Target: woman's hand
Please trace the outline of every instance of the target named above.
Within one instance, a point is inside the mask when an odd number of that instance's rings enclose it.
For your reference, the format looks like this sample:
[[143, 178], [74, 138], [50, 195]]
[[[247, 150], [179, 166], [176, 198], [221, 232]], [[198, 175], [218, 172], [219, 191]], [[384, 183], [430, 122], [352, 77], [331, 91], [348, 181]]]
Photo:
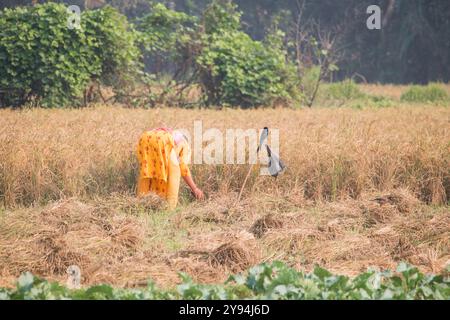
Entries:
[[191, 176], [189, 175], [190, 176], [183, 177], [183, 178], [187, 184], [188, 184], [192, 192], [197, 200], [202, 200], [205, 198], [204, 195], [203, 191], [197, 187], [193, 180]]
[[192, 190], [194, 195], [195, 196], [197, 200], [204, 200], [204, 195], [203, 191], [198, 188], [196, 188]]

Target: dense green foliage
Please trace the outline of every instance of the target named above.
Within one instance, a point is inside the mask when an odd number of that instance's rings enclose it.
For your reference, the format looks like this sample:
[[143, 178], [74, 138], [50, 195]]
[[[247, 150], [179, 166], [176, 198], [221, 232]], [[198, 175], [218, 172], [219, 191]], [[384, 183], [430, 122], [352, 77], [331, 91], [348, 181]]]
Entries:
[[[197, 19], [184, 13], [168, 9], [165, 5], [157, 3], [151, 6], [150, 12], [137, 20], [137, 28], [140, 32], [141, 42], [149, 62], [154, 64], [155, 60], [161, 60], [159, 64], [172, 63], [181, 57], [181, 49], [191, 38], [191, 34], [196, 23]], [[159, 66], [157, 66], [156, 71], [160, 71]]]
[[225, 105], [247, 107], [262, 105], [270, 105], [276, 102], [287, 102], [295, 98], [296, 75], [294, 66], [285, 60], [287, 54], [280, 46], [274, 45], [273, 40], [269, 43], [254, 40], [247, 34], [241, 30], [241, 14], [234, 4], [222, 1], [215, 1], [205, 9], [200, 19], [170, 9], [161, 4], [154, 4], [149, 14], [138, 20], [138, 25], [146, 52], [150, 54], [149, 58], [154, 57], [153, 61], [161, 61], [161, 56], [178, 66], [174, 73], [183, 80], [190, 79], [191, 84], [197, 84], [202, 88], [204, 95], [204, 103], [208, 105]]
[[256, 299], [329, 300], [397, 299], [413, 300], [434, 299], [446, 300], [450, 299], [450, 277], [443, 275], [423, 275], [418, 269], [402, 263], [398, 267], [396, 273], [389, 272], [368, 271], [352, 279], [348, 277], [334, 275], [324, 269], [317, 267], [310, 275], [294, 270], [279, 262], [275, 262], [271, 264], [264, 264], [251, 268], [246, 275], [234, 275], [223, 285], [207, 285], [195, 284], [187, 275], [182, 275], [183, 282], [174, 290], [159, 290], [152, 282], [144, 289], [117, 289], [106, 285], [102, 285], [76, 290], [70, 290], [58, 284], [44, 281], [26, 273], [19, 278], [16, 289], [0, 289], [0, 299], [133, 299], [185, 299], [192, 300]]
[[295, 71], [285, 61], [283, 54], [265, 47], [261, 42], [254, 41], [244, 32], [215, 33], [208, 37], [210, 45], [205, 48], [197, 60], [203, 71], [203, 85], [206, 90], [210, 104], [218, 105], [218, 104], [247, 106], [270, 105], [277, 101], [291, 101], [295, 82], [289, 83], [288, 79], [295, 80]]
[[364, 97], [364, 93], [362, 92], [354, 81], [350, 80], [345, 80], [345, 81], [333, 83], [326, 86], [326, 94], [328, 98], [342, 100], [347, 100], [356, 99]]
[[80, 104], [84, 91], [91, 80], [98, 80], [106, 84], [121, 87], [136, 73], [140, 54], [136, 46], [134, 33], [128, 31], [128, 21], [115, 9], [108, 7], [94, 11], [87, 11], [82, 14], [80, 28], [69, 28], [68, 23], [70, 16], [65, 5], [49, 3], [32, 7], [21, 7], [14, 9], [6, 9], [0, 13], [0, 93], [1, 103], [7, 105], [19, 105], [32, 101], [37, 101], [44, 106], [63, 106]]
[[[351, 1], [288, 1], [194, 0], [190, 1], [106, 0], [107, 6], [97, 10], [85, 9], [81, 15], [81, 28], [68, 29], [69, 13], [64, 5], [53, 3], [7, 9], [0, 11], [0, 106], [38, 105], [55, 107], [84, 105], [95, 100], [121, 101], [130, 106], [153, 106], [158, 104], [184, 106], [204, 104], [249, 107], [264, 105], [305, 105], [311, 107], [318, 94], [320, 81], [331, 79], [337, 80], [345, 78], [397, 82], [426, 82], [431, 79], [447, 81], [449, 72], [445, 72], [450, 49], [449, 20], [441, 13], [450, 12], [450, 5], [436, 2], [427, 6], [423, 0], [408, 1], [392, 0], [376, 1], [383, 9], [383, 29], [374, 31], [365, 29], [368, 1], [360, 1], [357, 5]], [[415, 87], [401, 98], [406, 102], [437, 102], [448, 101], [447, 93], [438, 87], [426, 88]], [[349, 81], [327, 87], [328, 98], [340, 101], [365, 98], [355, 91], [356, 86]], [[106, 99], [99, 94], [98, 85], [112, 86], [115, 95]], [[185, 99], [192, 88], [201, 88], [202, 95], [195, 101]], [[0, 8], [30, 4], [27, 0], [5, 2]], [[54, 1], [83, 6], [89, 2], [78, 1]], [[420, 28], [411, 28], [414, 21], [422, 21]], [[381, 106], [389, 106], [389, 102], [381, 101]], [[430, 48], [436, 48], [430, 57]], [[302, 19], [296, 17], [301, 11]]]
[[87, 35], [92, 37], [93, 42], [87, 44], [94, 48], [94, 55], [92, 59], [98, 58], [101, 66], [101, 71], [99, 75], [99, 79], [102, 84], [113, 86], [117, 90], [123, 90], [135, 80], [140, 72], [141, 68], [141, 52], [137, 46], [138, 40], [138, 36], [133, 27], [129, 25], [127, 18], [112, 7], [105, 7], [100, 10], [87, 11], [81, 16], [82, 28]]
[[408, 89], [401, 97], [401, 101], [407, 102], [428, 103], [436, 103], [448, 101], [449, 97], [445, 89], [444, 89], [437, 84], [430, 84], [426, 86], [413, 86]]
[[[427, 0], [303, 0], [296, 1], [290, 0], [234, 0], [243, 14], [244, 29], [254, 39], [263, 40], [273, 17], [283, 12], [289, 13], [291, 17], [286, 19], [284, 24], [288, 26], [295, 22], [299, 8], [298, 4], [305, 3], [303, 10], [303, 24], [310, 18], [317, 20], [326, 31], [338, 28], [342, 41], [344, 59], [340, 64], [339, 79], [350, 77], [356, 73], [365, 77], [369, 82], [424, 83], [431, 81], [450, 81], [450, 71], [449, 55], [450, 49], [450, 2], [446, 0], [431, 1]], [[131, 19], [145, 15], [150, 7], [149, 0], [105, 0], [105, 2], [117, 8]], [[211, 0], [170, 0], [176, 10], [199, 17]], [[368, 15], [365, 11], [369, 5], [378, 5], [382, 8], [383, 22], [382, 30], [369, 30], [364, 26]], [[32, 0], [3, 0], [0, 4], [0, 8], [30, 4]], [[84, 6], [84, 0], [55, 0], [55, 1]], [[154, 2], [169, 2], [165, 0], [154, 0]], [[39, 0], [40, 4], [46, 0]]]
[[[357, 74], [361, 75], [369, 82], [394, 83], [427, 83], [431, 81], [450, 81], [450, 2], [445, 0], [430, 1], [426, 0], [311, 0], [260, 0], [256, 1], [242, 0], [233, 0], [244, 13], [243, 18], [248, 33], [255, 39], [263, 39], [272, 19], [281, 12], [288, 12], [288, 18], [284, 20], [287, 28], [295, 22], [301, 6], [303, 15], [302, 28], [310, 18], [316, 20], [326, 32], [335, 32], [339, 34], [342, 58], [339, 64], [340, 70], [337, 75], [337, 79], [345, 79]], [[382, 13], [382, 30], [367, 30], [366, 21], [369, 16], [366, 12], [369, 5], [379, 5]], [[189, 11], [183, 0], [174, 0], [178, 7]], [[191, 1], [200, 6], [204, 5], [205, 0]]]
[[[273, 17], [284, 12], [288, 13], [283, 25], [288, 26], [296, 22], [296, 16], [299, 11], [299, 3], [303, 10], [302, 29], [310, 17], [318, 22], [325, 31], [338, 30], [342, 43], [344, 61], [339, 64], [340, 70], [338, 75], [341, 80], [352, 76], [356, 73], [363, 76], [370, 82], [395, 83], [426, 83], [432, 81], [442, 81], [446, 82], [450, 80], [450, 1], [444, 0], [311, 0], [234, 0], [243, 14], [244, 30], [254, 39], [260, 40], [264, 39]], [[130, 18], [140, 17], [149, 10], [149, 0], [105, 0], [105, 2], [116, 7]], [[176, 10], [192, 15], [200, 16], [205, 8], [213, 0], [153, 0], [157, 2], [173, 3]], [[382, 30], [367, 30], [366, 21], [369, 16], [366, 12], [368, 5], [380, 5], [382, 13]], [[32, 0], [1, 0], [0, 7], [29, 4]], [[56, 0], [57, 2], [84, 5], [84, 0]]]
[[160, 64], [171, 62], [177, 79], [190, 85], [197, 84], [203, 89], [206, 105], [258, 106], [281, 102], [286, 103], [295, 97], [296, 74], [293, 65], [286, 61], [286, 54], [280, 46], [254, 40], [241, 30], [240, 13], [233, 4], [217, 1], [206, 8], [201, 23], [196, 17], [172, 10], [161, 4], [153, 4], [149, 13], [136, 21], [137, 32], [129, 25], [127, 19], [113, 8], [108, 6], [98, 10], [85, 10], [81, 16], [81, 27], [72, 29], [68, 27], [69, 15], [64, 5], [51, 3], [35, 6], [3, 10], [0, 16], [1, 39], [0, 44], [0, 73], [1, 105], [14, 106], [32, 102], [44, 106], [75, 106], [86, 102], [87, 89], [94, 83], [111, 86], [116, 90], [117, 96], [131, 96], [138, 74], [143, 81], [152, 77], [142, 77], [140, 46], [147, 62], [152, 63], [157, 67], [149, 70], [158, 73]]
[[286, 53], [279, 47], [261, 42], [252, 40], [250, 36], [240, 30], [240, 19], [241, 13], [237, 11], [234, 4], [225, 4], [214, 3], [205, 11], [203, 28], [206, 34], [202, 38], [204, 46], [202, 52], [197, 58], [197, 62], [201, 70], [201, 83], [206, 92], [210, 104], [238, 105], [245, 106], [269, 105], [277, 101], [289, 101], [294, 97], [295, 79], [295, 68], [286, 61]]

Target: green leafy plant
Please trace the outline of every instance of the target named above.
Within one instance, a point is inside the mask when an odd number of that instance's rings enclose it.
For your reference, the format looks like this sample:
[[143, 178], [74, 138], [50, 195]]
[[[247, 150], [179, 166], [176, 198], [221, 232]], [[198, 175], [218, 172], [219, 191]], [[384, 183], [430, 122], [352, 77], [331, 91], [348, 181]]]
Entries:
[[111, 86], [117, 91], [124, 91], [130, 89], [141, 74], [142, 65], [141, 62], [141, 52], [138, 47], [138, 34], [128, 22], [126, 17], [113, 8], [108, 6], [98, 10], [88, 10], [81, 16], [82, 27], [87, 37], [93, 39], [87, 44], [94, 50], [94, 55], [99, 60], [101, 67], [101, 73], [90, 76], [99, 81], [104, 85]]
[[283, 56], [267, 49], [262, 43], [254, 41], [247, 35], [240, 31], [209, 36], [210, 45], [205, 48], [197, 60], [202, 69], [202, 85], [208, 97], [208, 104], [218, 105], [222, 104], [242, 107], [272, 104], [277, 100], [290, 100], [290, 87], [284, 81], [290, 77], [289, 72], [291, 71], [286, 64]]
[[126, 18], [109, 6], [100, 10], [86, 11], [81, 15], [81, 28], [68, 28], [69, 13], [63, 4], [48, 3], [29, 7], [19, 7], [15, 9], [5, 9], [0, 14], [0, 104], [16, 106], [32, 101], [43, 106], [49, 107], [79, 105], [89, 83], [94, 79], [121, 89], [138, 71], [139, 51], [135, 44], [135, 35], [129, 28]]
[[358, 99], [362, 98], [365, 96], [364, 94], [353, 80], [349, 79], [341, 82], [332, 83], [327, 85], [325, 89], [325, 94], [328, 99], [342, 100], [346, 101]]
[[406, 92], [402, 94], [401, 99], [402, 102], [423, 103], [441, 103], [449, 100], [449, 96], [447, 92], [442, 87], [437, 84], [430, 84], [426, 86], [411, 86]]
[[395, 102], [391, 99], [386, 97], [380, 96], [369, 96], [369, 105], [374, 107], [377, 108], [387, 108], [391, 107], [395, 105]]
[[150, 13], [136, 20], [136, 27], [140, 32], [140, 41], [145, 51], [150, 55], [157, 55], [161, 58], [169, 59], [177, 58], [179, 54], [180, 44], [190, 40], [190, 35], [197, 21], [196, 17], [190, 16], [184, 13], [169, 9], [162, 3], [152, 4]]
[[[141, 78], [142, 86], [141, 95], [135, 98], [136, 106], [154, 106], [160, 104], [168, 106], [179, 106], [184, 101], [183, 92], [185, 89], [189, 89], [190, 85], [192, 57], [191, 50], [194, 44], [194, 31], [198, 26], [196, 17], [170, 9], [161, 3], [150, 3], [150, 12], [136, 20], [136, 26], [139, 36], [139, 43], [144, 57], [144, 61], [147, 65], [146, 72]], [[165, 69], [165, 73], [160, 72]]]
[[[140, 32], [140, 40], [146, 54], [146, 59], [157, 64], [170, 62], [174, 77], [165, 86], [179, 98], [183, 98], [183, 91], [197, 85], [202, 89], [201, 102], [211, 106], [237, 106], [248, 107], [278, 103], [286, 104], [300, 94], [295, 89], [297, 80], [295, 67], [286, 60], [287, 54], [275, 38], [271, 37], [264, 42], [254, 40], [241, 29], [241, 13], [237, 10], [237, 6], [230, 1], [222, 1], [216, 0], [206, 7], [200, 19], [168, 8], [162, 4], [153, 4], [151, 12], [137, 20], [137, 27]], [[147, 86], [150, 93], [156, 82], [150, 81]], [[164, 91], [160, 96], [165, 96]], [[156, 101], [161, 99], [150, 99]]]
[[35, 277], [29, 273], [25, 273], [19, 278], [15, 289], [0, 289], [0, 300], [13, 299], [17, 300], [28, 299], [101, 299], [130, 300], [163, 299], [212, 300], [255, 299], [325, 300], [385, 300], [400, 299], [405, 300], [450, 299], [450, 279], [448, 274], [436, 275], [425, 275], [416, 268], [404, 263], [400, 264], [395, 272], [388, 271], [382, 272], [370, 270], [353, 278], [340, 275], [334, 275], [321, 267], [316, 267], [312, 273], [307, 274], [293, 269], [280, 262], [274, 262], [269, 264], [264, 264], [253, 267], [246, 274], [232, 275], [224, 285], [213, 285], [197, 284], [187, 275], [181, 273], [182, 283], [174, 290], [161, 290], [155, 287], [154, 282], [149, 282], [147, 287], [138, 289], [119, 289], [106, 285], [101, 285], [75, 290], [68, 289], [58, 284], [45, 281]]
[[226, 105], [248, 107], [262, 105], [269, 105], [282, 101], [288, 101], [295, 96], [295, 67], [286, 61], [286, 52], [277, 46], [273, 46], [254, 40], [240, 29], [240, 19], [241, 13], [236, 10], [236, 6], [229, 2], [214, 2], [204, 13], [202, 28], [205, 32], [201, 39], [203, 47], [196, 59], [197, 65], [200, 71], [200, 83], [207, 97], [207, 103], [211, 105]]
[[232, 32], [241, 30], [241, 21], [242, 13], [237, 9], [237, 5], [231, 1], [227, 0], [214, 0], [205, 10], [203, 13], [202, 22], [202, 26], [205, 33], [210, 35], [213, 34], [221, 33], [225, 31]]

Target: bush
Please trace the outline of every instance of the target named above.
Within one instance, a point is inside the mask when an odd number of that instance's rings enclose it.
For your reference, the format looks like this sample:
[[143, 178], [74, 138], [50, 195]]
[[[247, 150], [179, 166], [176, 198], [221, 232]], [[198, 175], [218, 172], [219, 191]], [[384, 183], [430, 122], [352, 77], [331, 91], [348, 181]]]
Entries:
[[82, 16], [82, 27], [87, 37], [91, 37], [92, 41], [88, 45], [93, 48], [94, 56], [98, 58], [101, 66], [101, 70], [100, 74], [92, 74], [95, 79], [97, 76], [101, 83], [105, 85], [111, 86], [120, 91], [126, 89], [133, 84], [139, 75], [142, 67], [141, 62], [141, 52], [138, 47], [138, 33], [129, 24], [127, 18], [112, 7], [107, 6], [99, 10], [87, 10]]
[[368, 104], [376, 108], [386, 108], [393, 107], [395, 104], [393, 100], [389, 98], [382, 96], [369, 96], [369, 101], [371, 102]]
[[286, 54], [282, 49], [271, 47], [261, 42], [252, 40], [250, 36], [240, 30], [240, 13], [236, 11], [236, 6], [230, 3], [220, 4], [215, 1], [205, 12], [203, 29], [205, 33], [202, 39], [203, 47], [200, 54], [195, 58], [200, 70], [200, 82], [207, 96], [207, 103], [211, 105], [227, 105], [248, 107], [262, 105], [270, 105], [277, 101], [286, 101], [292, 99], [294, 95], [295, 77], [295, 67], [286, 62]]
[[382, 96], [378, 96], [366, 95], [362, 98], [349, 101], [350, 102], [344, 105], [354, 109], [361, 110], [369, 108], [387, 108], [394, 107], [396, 102], [391, 99]]
[[14, 106], [21, 105], [33, 99], [39, 101], [41, 105], [49, 107], [71, 105], [75, 100], [79, 104], [84, 91], [91, 80], [98, 80], [110, 85], [120, 83], [117, 87], [123, 87], [123, 80], [128, 80], [137, 70], [138, 49], [135, 45], [135, 34], [128, 30], [127, 19], [110, 6], [100, 10], [84, 12], [81, 17], [81, 28], [68, 29], [69, 12], [63, 4], [48, 3], [31, 7], [19, 7], [15, 9], [6, 9], [0, 13], [0, 82], [1, 104]]
[[312, 66], [314, 67], [307, 68], [303, 74], [302, 78], [301, 79], [301, 88], [303, 92], [304, 96], [303, 103], [307, 104], [312, 102], [311, 101], [311, 100], [314, 96], [318, 83], [320, 83], [320, 76], [321, 71], [319, 66]]
[[149, 61], [159, 59], [160, 63], [173, 64], [174, 60], [181, 57], [181, 49], [184, 44], [190, 40], [190, 34], [196, 24], [196, 17], [190, 16], [182, 12], [178, 12], [170, 9], [160, 2], [152, 5], [150, 13], [142, 17], [137, 20], [137, 28], [140, 32], [140, 40]]
[[351, 100], [363, 98], [365, 96], [356, 83], [352, 80], [346, 80], [344, 81], [330, 84], [326, 87], [325, 92], [326, 97], [330, 99], [341, 100]]
[[245, 107], [261, 105], [270, 105], [277, 101], [289, 101], [292, 97], [288, 80], [293, 78], [292, 71], [286, 63], [284, 57], [281, 53], [272, 51], [267, 48], [260, 42], [254, 41], [246, 34], [242, 32], [231, 32], [223, 34], [215, 34], [209, 37], [210, 44], [205, 48], [197, 60], [203, 71], [202, 84], [208, 97], [208, 103], [216, 106], [220, 104]]
[[401, 99], [402, 102], [423, 103], [438, 103], [448, 101], [449, 97], [446, 91], [441, 87], [437, 84], [430, 84], [426, 86], [413, 86], [409, 88], [406, 92], [402, 94]]

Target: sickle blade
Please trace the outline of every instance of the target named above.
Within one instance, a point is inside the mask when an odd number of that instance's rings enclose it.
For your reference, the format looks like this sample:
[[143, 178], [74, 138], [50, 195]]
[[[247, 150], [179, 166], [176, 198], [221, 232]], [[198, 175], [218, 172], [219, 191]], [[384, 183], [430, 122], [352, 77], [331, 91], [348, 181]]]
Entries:
[[267, 145], [266, 147], [269, 159], [269, 167], [268, 169], [271, 176], [276, 177], [280, 174], [284, 172], [287, 167], [277, 154], [273, 153], [269, 146]]

